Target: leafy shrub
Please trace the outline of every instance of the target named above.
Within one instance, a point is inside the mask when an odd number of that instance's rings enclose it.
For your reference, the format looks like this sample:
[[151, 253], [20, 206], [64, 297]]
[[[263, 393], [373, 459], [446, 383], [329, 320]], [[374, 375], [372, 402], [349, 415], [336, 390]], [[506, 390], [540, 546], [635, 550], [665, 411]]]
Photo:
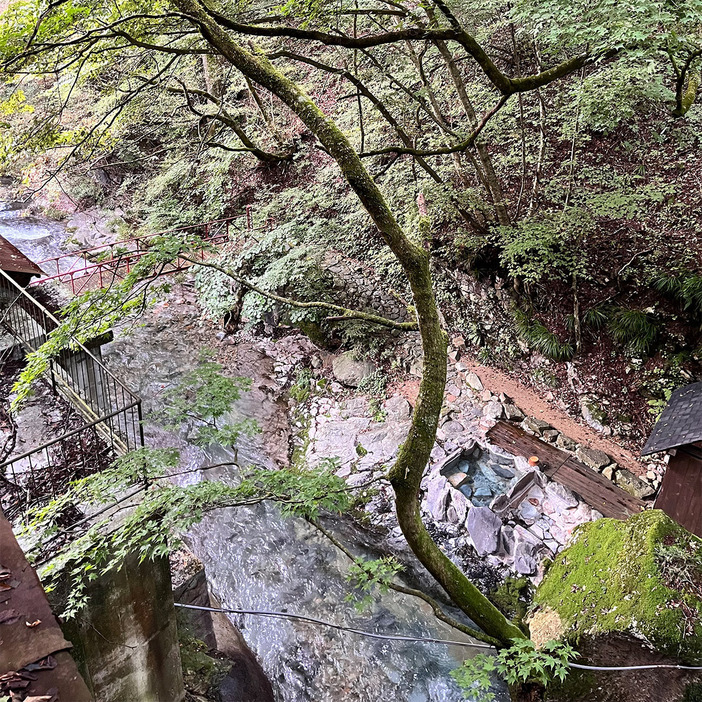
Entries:
[[358, 385], [359, 392], [377, 396], [384, 395], [388, 380], [387, 376], [383, 371], [378, 369], [363, 378]]
[[201, 446], [208, 446], [216, 443], [233, 447], [241, 434], [251, 434], [259, 431], [255, 420], [247, 419], [231, 423], [222, 423], [233, 404], [246, 391], [251, 388], [251, 379], [242, 377], [227, 377], [221, 374], [222, 366], [210, 360], [209, 352], [203, 351], [200, 356], [198, 365], [192, 370], [184, 374], [177, 384], [165, 390], [162, 395], [163, 407], [150, 415], [169, 430], [179, 430], [184, 425], [192, 428], [193, 434], [192, 441]]
[[555, 641], [546, 642], [540, 649], [536, 649], [533, 642], [527, 639], [515, 640], [512, 647], [501, 650], [495, 655], [480, 654], [464, 662], [462, 666], [451, 673], [453, 677], [465, 692], [466, 696], [479, 702], [488, 702], [495, 697], [491, 690], [492, 676], [497, 675], [511, 685], [535, 683], [545, 687], [555, 679], [563, 681], [568, 673], [568, 662], [577, 655], [573, 648], [566, 643]]
[[635, 353], [648, 353], [659, 336], [659, 324], [649, 311], [644, 311], [621, 307], [615, 307], [610, 311], [608, 328], [614, 340], [629, 347]]
[[677, 275], [664, 275], [658, 278], [654, 283], [657, 289], [676, 298], [682, 305], [685, 310], [689, 312], [696, 318], [702, 317], [702, 274], [688, 272]]
[[502, 584], [487, 596], [499, 608], [502, 613], [512, 621], [521, 622], [526, 615], [527, 611], [528, 603], [530, 599], [531, 583], [525, 577], [515, 577], [511, 576], [506, 578]]
[[209, 318], [215, 320], [222, 318], [233, 309], [236, 303], [236, 294], [235, 290], [237, 285], [230, 277], [214, 269], [199, 267], [195, 267], [194, 282], [198, 297], [198, 301]]
[[602, 306], [596, 306], [586, 311], [583, 315], [582, 320], [583, 324], [593, 329], [600, 329], [606, 324], [609, 317], [606, 308]]
[[584, 256], [582, 247], [576, 245], [580, 238], [588, 230], [590, 219], [585, 211], [570, 209], [566, 213], [561, 212], [539, 219], [525, 220], [512, 227], [500, 227], [497, 231], [497, 244], [501, 247], [500, 261], [512, 277], [518, 277], [526, 283], [534, 283], [552, 280], [570, 280], [573, 275], [584, 278], [587, 268], [587, 262]]
[[310, 370], [306, 368], [302, 368], [298, 373], [295, 381], [290, 388], [289, 393], [290, 397], [300, 403], [304, 402], [309, 396], [312, 389], [312, 385], [314, 381]]
[[626, 59], [606, 66], [578, 83], [574, 83], [572, 91], [574, 100], [578, 101], [580, 109], [580, 120], [582, 125], [599, 133], [608, 134], [620, 125], [654, 104], [661, 104], [672, 97], [671, 91], [664, 88], [661, 82], [659, 66], [652, 62], [645, 62], [633, 59]]
[[372, 592], [377, 588], [381, 594], [386, 593], [395, 575], [402, 570], [402, 565], [391, 556], [385, 556], [374, 560], [359, 558], [350, 566], [347, 578], [353, 588], [353, 592], [346, 595], [345, 600], [353, 603], [358, 610], [362, 610], [373, 603]]
[[557, 335], [549, 330], [539, 321], [531, 318], [521, 310], [516, 310], [515, 315], [515, 320], [518, 332], [532, 348], [548, 358], [558, 361], [567, 361], [573, 357], [574, 349], [571, 341], [561, 341]]
[[372, 397], [369, 402], [369, 412], [371, 413], [372, 417], [375, 422], [383, 422], [387, 417], [387, 411], [382, 407], [378, 398], [376, 397]]

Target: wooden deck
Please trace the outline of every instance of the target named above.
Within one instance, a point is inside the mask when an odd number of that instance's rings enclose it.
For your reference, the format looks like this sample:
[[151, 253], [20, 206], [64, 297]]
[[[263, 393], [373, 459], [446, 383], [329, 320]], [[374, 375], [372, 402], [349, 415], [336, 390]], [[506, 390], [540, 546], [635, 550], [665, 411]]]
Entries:
[[526, 432], [518, 426], [504, 421], [500, 421], [486, 433], [488, 440], [495, 445], [512, 454], [528, 458], [535, 455], [539, 457], [539, 468], [550, 478], [560, 483], [579, 495], [586, 503], [607, 517], [623, 519], [641, 511], [645, 505], [643, 501], [627, 493], [602, 475], [584, 465], [567, 452], [559, 449]]

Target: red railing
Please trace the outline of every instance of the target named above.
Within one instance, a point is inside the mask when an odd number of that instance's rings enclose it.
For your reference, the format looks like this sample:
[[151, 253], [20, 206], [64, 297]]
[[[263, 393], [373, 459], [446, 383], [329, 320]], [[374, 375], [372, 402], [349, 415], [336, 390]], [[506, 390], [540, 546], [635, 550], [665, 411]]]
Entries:
[[[248, 231], [253, 230], [250, 206], [246, 208], [246, 214], [193, 225], [189, 225], [165, 230], [122, 241], [108, 243], [64, 254], [37, 262], [46, 275], [30, 283], [33, 286], [53, 281], [69, 284], [74, 295], [86, 290], [91, 285], [102, 287], [113, 282], [115, 278], [123, 278], [125, 274], [129, 274], [134, 264], [150, 251], [149, 242], [155, 238], [166, 235], [195, 233], [202, 238], [203, 246], [198, 252], [204, 261], [205, 255], [205, 244], [222, 244], [229, 241], [230, 227], [234, 221], [245, 219], [245, 226]], [[175, 272], [189, 267], [190, 263], [179, 258], [160, 274]], [[94, 260], [102, 254], [106, 254], [99, 260]]]

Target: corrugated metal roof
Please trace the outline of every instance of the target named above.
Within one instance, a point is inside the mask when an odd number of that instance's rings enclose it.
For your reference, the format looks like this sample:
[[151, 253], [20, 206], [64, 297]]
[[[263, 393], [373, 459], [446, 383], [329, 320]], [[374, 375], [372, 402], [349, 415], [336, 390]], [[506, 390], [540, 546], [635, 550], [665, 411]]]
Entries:
[[28, 273], [34, 275], [43, 275], [43, 271], [32, 261], [28, 258], [8, 240], [0, 236], [0, 268], [9, 273]]
[[668, 403], [641, 452], [642, 456], [693, 443], [702, 440], [702, 382], [698, 382], [674, 391]]

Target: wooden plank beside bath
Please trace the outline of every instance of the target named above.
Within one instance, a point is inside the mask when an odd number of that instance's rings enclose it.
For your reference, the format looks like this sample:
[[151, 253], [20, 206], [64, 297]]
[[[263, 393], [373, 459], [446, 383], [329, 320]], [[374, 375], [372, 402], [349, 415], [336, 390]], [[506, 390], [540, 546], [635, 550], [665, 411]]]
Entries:
[[645, 507], [645, 502], [631, 495], [597, 472], [589, 468], [568, 453], [555, 447], [528, 433], [519, 426], [500, 421], [486, 433], [490, 442], [509, 453], [527, 458], [538, 455], [540, 469], [550, 478], [567, 487], [577, 494], [588, 504], [606, 517], [622, 519], [639, 512]]
[[568, 460], [570, 454], [551, 445], [526, 432], [518, 425], [502, 421], [498, 421], [487, 433], [487, 437], [491, 443], [514, 455], [522, 456], [527, 459], [532, 456], [538, 456], [540, 470], [550, 477]]

